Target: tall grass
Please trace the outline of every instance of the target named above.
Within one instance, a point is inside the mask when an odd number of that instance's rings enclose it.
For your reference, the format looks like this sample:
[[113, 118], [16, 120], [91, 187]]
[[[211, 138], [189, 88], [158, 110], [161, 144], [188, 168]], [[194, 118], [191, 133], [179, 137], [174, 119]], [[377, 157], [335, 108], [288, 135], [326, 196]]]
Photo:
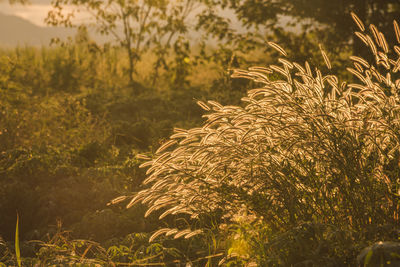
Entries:
[[[307, 61], [304, 65], [289, 60], [284, 57], [278, 59], [279, 64], [265, 67], [253, 67], [246, 70], [235, 70], [233, 77], [250, 79], [261, 86], [249, 91], [243, 99], [244, 107], [234, 106], [225, 106], [213, 101], [198, 103], [206, 112], [207, 121], [200, 128], [176, 129], [170, 139], [159, 148], [154, 159], [143, 164], [142, 167], [149, 167], [144, 183], [147, 188], [135, 194], [128, 207], [140, 202], [150, 206], [146, 215], [161, 209], [160, 219], [172, 215], [186, 215], [197, 221], [205, 214], [218, 214], [219, 220], [233, 222], [237, 213], [260, 222], [274, 233], [291, 231], [305, 222], [330, 225], [358, 233], [358, 238], [378, 238], [369, 232], [383, 225], [399, 226], [399, 221], [400, 107], [400, 80], [398, 73], [400, 66], [400, 46], [389, 47], [383, 34], [372, 24], [369, 32], [354, 13], [353, 16], [361, 31], [355, 33], [371, 51], [376, 61], [371, 62], [356, 56], [349, 57], [354, 66], [347, 70], [359, 80], [355, 83], [342, 82], [335, 75], [322, 73], [320, 69], [311, 67]], [[153, 238], [163, 234], [188, 238], [205, 230], [194, 226], [184, 229], [164, 229], [154, 233]], [[278, 44], [270, 43], [271, 47], [286, 57], [286, 53]], [[394, 20], [395, 33], [400, 44], [400, 33], [398, 25]], [[329, 71], [331, 62], [323, 50], [322, 54]]]

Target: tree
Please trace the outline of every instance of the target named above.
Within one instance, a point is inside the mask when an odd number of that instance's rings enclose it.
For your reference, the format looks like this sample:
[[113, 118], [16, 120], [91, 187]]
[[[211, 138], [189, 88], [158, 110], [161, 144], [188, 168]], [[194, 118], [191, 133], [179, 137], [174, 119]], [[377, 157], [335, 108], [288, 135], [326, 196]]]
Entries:
[[[213, 4], [233, 9], [237, 17], [246, 27], [259, 27], [265, 25], [270, 29], [275, 30], [284, 27], [299, 24], [303, 25], [302, 32], [315, 32], [319, 39], [319, 42], [323, 42], [330, 46], [328, 51], [335, 52], [343, 48], [342, 45], [349, 45], [353, 46], [354, 50], [359, 50], [361, 44], [348, 29], [355, 29], [350, 16], [350, 12], [355, 12], [366, 25], [373, 24], [377, 26], [381, 31], [389, 33], [392, 28], [392, 21], [400, 16], [400, 2], [396, 0], [389, 0], [385, 1], [377, 0], [338, 0], [334, 1], [316, 0], [307, 1], [301, 0], [225, 0], [215, 0]], [[283, 15], [290, 18], [288, 23], [282, 25], [277, 23]], [[394, 35], [386, 35], [390, 42], [395, 40]]]
[[[355, 12], [366, 25], [375, 24], [380, 31], [387, 32], [388, 43], [392, 43], [395, 39], [394, 34], [390, 34], [392, 25], [391, 21], [400, 16], [400, 3], [396, 0], [383, 1], [379, 0], [338, 0], [334, 1], [316, 0], [307, 1], [301, 0], [206, 0], [209, 9], [200, 14], [203, 21], [201, 27], [223, 43], [233, 43], [233, 47], [240, 51], [247, 51], [256, 48], [262, 48], [266, 42], [271, 41], [277, 42], [283, 46], [296, 62], [308, 61], [313, 65], [322, 61], [322, 57], [318, 53], [318, 45], [322, 44], [330, 53], [333, 68], [344, 73], [344, 64], [346, 60], [346, 55], [356, 51], [363, 57], [372, 56], [362, 49], [363, 43], [353, 35], [349, 29], [357, 30], [351, 20], [350, 12]], [[249, 32], [245, 34], [240, 34], [234, 29], [239, 27], [231, 23], [229, 19], [223, 17], [217, 8], [233, 12], [239, 24]]]
[[[99, 33], [106, 35], [111, 35], [118, 44], [127, 51], [129, 66], [128, 72], [130, 82], [133, 83], [133, 76], [136, 70], [136, 64], [143, 54], [150, 49], [157, 49], [157, 58], [154, 72], [158, 74], [158, 68], [162, 67], [166, 57], [173, 46], [183, 42], [181, 40], [188, 31], [190, 15], [195, 9], [196, 5], [196, 0], [182, 0], [178, 1], [160, 0], [109, 0], [105, 1], [91, 0], [53, 0], [52, 4], [53, 9], [48, 15], [46, 20], [48, 24], [55, 25], [63, 25], [69, 27], [79, 26], [73, 20], [75, 14], [80, 11], [85, 11], [90, 14], [95, 23], [92, 24]], [[72, 11], [66, 12], [65, 6], [69, 5], [75, 7]]]

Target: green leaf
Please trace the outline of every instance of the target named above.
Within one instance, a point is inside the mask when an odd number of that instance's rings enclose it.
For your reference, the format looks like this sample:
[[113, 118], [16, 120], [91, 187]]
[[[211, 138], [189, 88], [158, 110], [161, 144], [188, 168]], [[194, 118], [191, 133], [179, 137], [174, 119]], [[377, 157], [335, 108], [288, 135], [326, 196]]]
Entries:
[[16, 230], [15, 235], [15, 250], [18, 266], [21, 267], [21, 258], [20, 254], [19, 237], [19, 217], [17, 212]]
[[370, 252], [369, 250], [365, 258], [364, 265], [367, 266], [371, 260], [371, 259], [373, 255], [373, 251], [371, 248]]

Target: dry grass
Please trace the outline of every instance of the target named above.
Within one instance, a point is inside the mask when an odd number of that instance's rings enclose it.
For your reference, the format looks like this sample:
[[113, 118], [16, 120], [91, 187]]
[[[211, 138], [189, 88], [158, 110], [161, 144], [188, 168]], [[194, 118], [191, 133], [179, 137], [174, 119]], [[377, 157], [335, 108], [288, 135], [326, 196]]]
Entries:
[[[340, 83], [338, 77], [331, 75], [323, 75], [319, 69], [312, 69], [307, 62], [303, 65], [280, 58], [280, 64], [234, 71], [233, 77], [247, 78], [259, 83], [261, 87], [249, 91], [242, 101], [246, 103], [244, 108], [236, 106], [223, 106], [212, 101], [200, 104], [207, 112], [205, 125], [188, 130], [176, 129], [169, 142], [159, 149], [155, 158], [142, 165], [151, 167], [147, 170], [148, 177], [144, 182], [148, 187], [135, 195], [128, 207], [140, 202], [149, 205], [148, 214], [160, 209], [164, 211], [160, 217], [177, 214], [188, 214], [193, 218], [198, 218], [202, 214], [223, 210], [223, 217], [228, 219], [245, 207], [247, 211], [263, 221], [272, 229], [281, 230], [288, 229], [302, 221], [328, 222], [337, 225], [347, 225], [354, 229], [362, 229], [368, 225], [398, 224], [399, 196], [398, 169], [400, 161], [400, 79], [396, 79], [400, 66], [400, 47], [395, 45], [391, 51], [382, 33], [375, 26], [370, 26], [371, 34], [365, 33], [363, 23], [353, 14], [354, 19], [362, 31], [355, 33], [370, 49], [375, 57], [376, 62], [370, 62], [358, 57], [351, 57], [355, 67], [347, 69], [360, 80], [357, 84]], [[177, 229], [155, 233], [169, 233], [179, 237], [188, 235], [187, 229], [180, 235]], [[286, 56], [284, 49], [273, 43], [269, 44]], [[329, 61], [324, 51], [323, 56], [329, 68]], [[271, 79], [277, 75], [283, 80]], [[398, 25], [394, 23], [398, 35]]]

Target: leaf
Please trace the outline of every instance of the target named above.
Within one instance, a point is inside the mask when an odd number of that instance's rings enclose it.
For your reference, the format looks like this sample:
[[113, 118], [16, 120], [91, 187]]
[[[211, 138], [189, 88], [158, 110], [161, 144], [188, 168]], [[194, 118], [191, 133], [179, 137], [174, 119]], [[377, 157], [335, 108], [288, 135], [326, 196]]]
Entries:
[[19, 237], [19, 217], [17, 212], [16, 230], [15, 235], [15, 250], [18, 266], [21, 267], [21, 258], [20, 254]]
[[373, 255], [373, 250], [371, 249], [367, 254], [364, 261], [364, 265], [367, 266], [371, 260], [371, 259]]

